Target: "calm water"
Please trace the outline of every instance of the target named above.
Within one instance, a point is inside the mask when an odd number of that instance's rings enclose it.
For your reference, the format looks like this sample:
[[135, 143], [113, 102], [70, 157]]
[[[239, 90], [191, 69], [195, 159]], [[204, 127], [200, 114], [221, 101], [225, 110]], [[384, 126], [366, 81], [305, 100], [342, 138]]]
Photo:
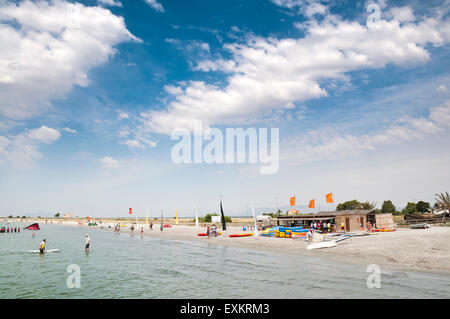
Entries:
[[[31, 231], [24, 231], [19, 234], [0, 234], [0, 298], [284, 298], [450, 298], [450, 276], [444, 276], [383, 270], [380, 289], [368, 289], [366, 285], [367, 274], [365, 267], [342, 265], [325, 262], [319, 259], [226, 247], [211, 246], [205, 243], [173, 241], [125, 234], [116, 235], [112, 232], [74, 227], [43, 224], [34, 239]], [[81, 289], [67, 289], [66, 282], [69, 275], [66, 270], [69, 264], [78, 264], [81, 269]], [[37, 249], [43, 237], [47, 239], [47, 249], [60, 248], [60, 253], [31, 254], [27, 251]], [[91, 240], [91, 252], [87, 255], [84, 251], [85, 234], [88, 230]]]

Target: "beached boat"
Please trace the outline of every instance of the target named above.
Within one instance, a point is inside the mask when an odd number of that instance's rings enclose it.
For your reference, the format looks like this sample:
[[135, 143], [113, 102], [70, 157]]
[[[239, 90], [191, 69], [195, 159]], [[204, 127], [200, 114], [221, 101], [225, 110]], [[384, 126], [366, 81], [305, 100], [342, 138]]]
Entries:
[[422, 223], [418, 224], [410, 225], [410, 229], [425, 229], [430, 227], [430, 225], [426, 223]]
[[241, 234], [233, 234], [229, 235], [230, 238], [243, 237], [247, 237], [252, 236], [255, 234], [253, 233], [243, 233]]
[[[203, 236], [207, 236], [207, 233], [199, 233], [196, 235], [202, 237]], [[218, 235], [221, 235], [222, 233], [223, 232], [219, 232]]]
[[395, 229], [389, 229], [383, 228], [381, 229], [375, 229], [375, 232], [392, 232], [397, 230]]
[[323, 241], [325, 242], [321, 242], [308, 245], [307, 248], [308, 250], [324, 248], [336, 247], [337, 245], [335, 241]]

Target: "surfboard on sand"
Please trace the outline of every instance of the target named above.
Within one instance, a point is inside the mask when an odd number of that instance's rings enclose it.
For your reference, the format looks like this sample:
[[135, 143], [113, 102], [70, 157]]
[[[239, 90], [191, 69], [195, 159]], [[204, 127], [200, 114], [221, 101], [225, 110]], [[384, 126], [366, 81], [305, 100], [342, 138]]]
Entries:
[[336, 242], [332, 241], [325, 241], [327, 242], [322, 242], [311, 244], [307, 246], [307, 249], [311, 250], [312, 249], [317, 249], [324, 248], [335, 247], [337, 246]]
[[[59, 249], [51, 249], [47, 250], [44, 250], [44, 253], [55, 252], [59, 252]], [[29, 253], [40, 253], [40, 250], [29, 250]]]

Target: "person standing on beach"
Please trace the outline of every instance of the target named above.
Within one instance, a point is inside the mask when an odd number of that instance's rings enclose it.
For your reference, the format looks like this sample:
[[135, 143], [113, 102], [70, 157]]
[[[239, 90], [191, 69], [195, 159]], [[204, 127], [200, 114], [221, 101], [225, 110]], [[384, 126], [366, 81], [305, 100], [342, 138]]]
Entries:
[[140, 231], [141, 235], [141, 239], [143, 237], [144, 231], [143, 227], [141, 227], [141, 233]]
[[152, 230], [153, 224], [151, 221], [150, 222], [149, 226], [150, 230]]
[[85, 251], [88, 252], [89, 252], [90, 242], [90, 238], [88, 234], [86, 234], [86, 242]]
[[207, 226], [207, 230], [206, 235], [207, 233], [207, 237], [209, 240], [210, 232], [210, 226]]

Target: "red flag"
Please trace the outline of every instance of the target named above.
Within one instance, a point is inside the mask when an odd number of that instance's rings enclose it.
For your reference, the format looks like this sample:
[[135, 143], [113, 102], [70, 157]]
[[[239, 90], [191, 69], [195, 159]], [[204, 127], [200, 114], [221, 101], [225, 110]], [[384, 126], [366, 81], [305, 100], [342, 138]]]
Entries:
[[296, 196], [290, 198], [290, 204], [291, 206], [295, 206], [295, 197]]
[[315, 200], [313, 199], [311, 200], [310, 200], [309, 204], [309, 208], [315, 208]]
[[129, 213], [131, 216], [132, 212], [132, 208], [129, 208]]

